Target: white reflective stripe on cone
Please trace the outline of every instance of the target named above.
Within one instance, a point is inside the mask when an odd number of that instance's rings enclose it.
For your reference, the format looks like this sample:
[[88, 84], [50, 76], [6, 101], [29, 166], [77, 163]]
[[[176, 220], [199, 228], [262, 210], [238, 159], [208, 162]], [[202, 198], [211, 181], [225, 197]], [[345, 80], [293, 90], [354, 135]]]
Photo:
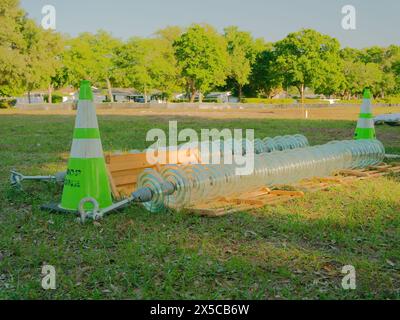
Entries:
[[96, 113], [96, 109], [93, 102], [88, 100], [79, 100], [78, 103], [77, 113], [75, 125], [75, 128], [98, 128], [98, 125]]
[[358, 119], [357, 128], [374, 128], [374, 120], [372, 119], [364, 118], [360, 118]]
[[372, 114], [372, 107], [371, 100], [369, 99], [363, 99], [363, 102], [361, 106], [361, 113], [364, 114]]
[[103, 157], [103, 153], [101, 141], [100, 139], [73, 139], [70, 158], [101, 158]]

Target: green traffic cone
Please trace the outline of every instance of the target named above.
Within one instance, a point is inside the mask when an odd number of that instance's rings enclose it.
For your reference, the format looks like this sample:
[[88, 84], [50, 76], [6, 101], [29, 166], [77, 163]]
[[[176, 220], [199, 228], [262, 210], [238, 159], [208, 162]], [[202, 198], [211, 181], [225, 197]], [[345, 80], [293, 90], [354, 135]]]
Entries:
[[[71, 211], [77, 211], [81, 200], [89, 197], [95, 199], [99, 205], [100, 209], [105, 208], [111, 205], [112, 201], [109, 182], [103, 152], [95, 107], [93, 101], [93, 95], [89, 81], [85, 80], [81, 82], [78, 105], [70, 157], [68, 163], [67, 175], [65, 179], [61, 203], [60, 208]], [[92, 209], [93, 204], [87, 202], [85, 209]]]
[[372, 112], [372, 105], [371, 101], [372, 95], [369, 89], [365, 89], [363, 93], [363, 102], [361, 106], [361, 110], [357, 124], [357, 127], [355, 131], [354, 139], [358, 140], [363, 139], [376, 139], [376, 136]]

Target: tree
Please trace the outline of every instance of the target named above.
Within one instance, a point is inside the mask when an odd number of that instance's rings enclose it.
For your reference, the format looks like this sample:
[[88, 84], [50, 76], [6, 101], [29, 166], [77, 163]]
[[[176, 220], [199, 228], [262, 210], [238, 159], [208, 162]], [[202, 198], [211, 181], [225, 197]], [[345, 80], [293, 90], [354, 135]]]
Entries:
[[386, 72], [382, 71], [382, 76], [381, 81], [376, 84], [376, 93], [377, 93], [383, 98], [384, 98], [386, 94], [395, 94], [396, 92], [396, 87], [397, 83], [396, 82], [396, 77], [394, 73], [392, 72]]
[[178, 61], [178, 65], [181, 69], [181, 75], [186, 80], [192, 102], [194, 101], [196, 93], [199, 91], [199, 100], [201, 101], [202, 94], [213, 87], [224, 84], [228, 73], [228, 56], [226, 50], [226, 41], [211, 26], [205, 25], [192, 25], [183, 35], [174, 42], [175, 54]]
[[323, 58], [320, 62], [320, 66], [318, 74], [314, 80], [312, 84], [315, 93], [320, 94], [327, 96], [331, 96], [334, 94], [339, 93], [343, 91], [345, 87], [345, 78], [343, 72], [343, 62], [340, 57], [339, 52], [339, 46], [337, 42], [337, 46], [331, 51], [325, 52]]
[[340, 46], [337, 40], [326, 35], [323, 35], [314, 30], [306, 29], [295, 33], [291, 33], [284, 39], [274, 44], [274, 51], [277, 67], [284, 80], [285, 84], [289, 86], [295, 86], [298, 90], [303, 101], [304, 93], [306, 87], [315, 88], [320, 91], [330, 93], [325, 84], [329, 83], [335, 89], [339, 87], [342, 80], [340, 76], [341, 64], [339, 53]]
[[89, 79], [93, 84], [101, 87], [106, 86], [108, 90], [109, 101], [113, 102], [112, 83], [115, 79], [115, 72], [113, 65], [114, 54], [118, 47], [122, 45], [120, 40], [114, 38], [108, 33], [104, 31], [98, 31], [96, 34], [82, 33], [78, 37], [67, 40], [67, 49], [63, 55], [63, 63], [67, 68], [69, 81], [76, 89], [82, 79]]
[[184, 82], [180, 75], [180, 70], [177, 62], [173, 45], [176, 40], [182, 35], [183, 31], [181, 27], [177, 26], [170, 26], [156, 31], [156, 38], [154, 43], [158, 48], [159, 55], [153, 67], [154, 72], [152, 72], [157, 88], [163, 92], [169, 99], [173, 92], [181, 91], [184, 86]]
[[394, 80], [394, 87], [390, 93], [395, 94], [400, 94], [400, 46], [392, 45], [388, 47], [386, 51], [385, 64], [384, 68], [385, 74], [390, 74], [393, 76]]
[[395, 72], [393, 68], [397, 59], [399, 59], [399, 55], [400, 51], [398, 47], [394, 46], [387, 48], [375, 47], [368, 48], [361, 50], [346, 48], [341, 51], [341, 56], [344, 62], [343, 65], [344, 69], [343, 70], [346, 80], [345, 93], [348, 97], [361, 94], [364, 87], [369, 86], [376, 95], [383, 97], [387, 94], [394, 93], [396, 92], [396, 81]]
[[115, 57], [114, 62], [120, 83], [126, 86], [134, 88], [143, 92], [145, 97], [145, 102], [147, 102], [147, 94], [153, 90], [160, 90], [167, 98], [176, 90], [180, 90], [179, 72], [176, 62], [172, 45], [172, 39], [166, 37], [166, 33], [160, 32], [156, 38], [145, 39], [137, 38], [132, 38], [124, 45], [119, 48]]
[[393, 72], [395, 76], [396, 86], [395, 92], [398, 93], [400, 93], [400, 60], [394, 62], [392, 68]]
[[0, 96], [12, 96], [23, 91], [23, 80], [25, 65], [25, 55], [23, 51], [25, 46], [25, 41], [21, 29], [26, 20], [24, 12], [19, 7], [19, 0], [2, 0], [0, 3]]
[[245, 90], [247, 89], [250, 95], [254, 96], [258, 96], [270, 98], [282, 90], [283, 82], [283, 77], [281, 73], [277, 69], [276, 62], [276, 58], [274, 53], [272, 49], [272, 44], [265, 44], [259, 47], [254, 63], [252, 65], [252, 72], [250, 78], [250, 83]]
[[381, 47], [376, 46], [372, 46], [374, 47], [366, 48], [360, 52], [359, 60], [360, 60], [366, 64], [369, 63], [374, 63], [379, 65], [383, 64], [383, 63], [385, 59], [385, 53], [386, 49]]
[[24, 24], [22, 31], [26, 45], [24, 49], [25, 57], [25, 67], [23, 83], [28, 91], [29, 103], [30, 101], [30, 92], [34, 89], [45, 87], [47, 87], [49, 91], [49, 103], [52, 103], [52, 96], [53, 84], [52, 79], [56, 76], [57, 70], [61, 65], [60, 56], [63, 50], [63, 43], [60, 35], [50, 30], [44, 30], [36, 25], [32, 20], [27, 20]]
[[345, 61], [344, 68], [344, 72], [346, 79], [346, 93], [348, 97], [353, 96], [357, 96], [362, 94], [364, 88], [367, 87], [371, 88], [373, 92], [378, 92], [378, 84], [383, 80], [383, 74], [378, 64], [374, 63], [365, 63], [361, 61]]
[[224, 28], [224, 34], [227, 44], [227, 51], [229, 55], [229, 78], [233, 79], [236, 83], [238, 88], [239, 100], [242, 100], [242, 90], [244, 85], [248, 84], [252, 68], [251, 67], [255, 60], [257, 54], [253, 38], [249, 32], [239, 31], [238, 27], [234, 26]]
[[172, 48], [172, 45], [176, 39], [177, 40], [183, 33], [183, 29], [179, 26], [168, 26], [155, 32], [155, 36], [160, 39], [162, 39], [168, 42], [171, 46]]
[[26, 88], [30, 101], [30, 92], [34, 89], [46, 86], [50, 88], [51, 80], [59, 63], [59, 55], [63, 49], [60, 36], [52, 31], [46, 31], [36, 25], [34, 21], [27, 18], [24, 12], [19, 7], [19, 2], [14, 0], [6, 0], [1, 2], [0, 7], [0, 75], [0, 94], [8, 96], [22, 93]]

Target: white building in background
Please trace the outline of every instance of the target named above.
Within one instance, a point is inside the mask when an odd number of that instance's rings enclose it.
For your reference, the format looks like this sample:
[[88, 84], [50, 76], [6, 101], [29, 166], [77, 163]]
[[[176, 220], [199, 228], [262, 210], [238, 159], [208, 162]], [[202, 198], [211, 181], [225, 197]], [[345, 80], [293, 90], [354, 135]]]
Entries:
[[[121, 102], [119, 103], [128, 102], [132, 102], [145, 103], [145, 96], [141, 93], [137, 91], [131, 89], [119, 88], [112, 88], [113, 102]], [[92, 87], [93, 94], [93, 98], [95, 103], [100, 103], [107, 102], [108, 96], [108, 91], [105, 89], [101, 89], [94, 87]], [[74, 95], [74, 100], [78, 101], [79, 97], [79, 90]], [[150, 101], [151, 96], [147, 96], [147, 101]]]
[[[210, 102], [229, 103], [227, 102], [235, 103], [239, 102], [239, 98], [233, 96], [231, 92], [211, 92], [203, 97], [203, 102]], [[182, 101], [186, 100], [190, 100], [190, 98], [188, 94], [184, 93], [178, 93], [180, 94], [175, 94], [174, 97], [176, 100], [180, 100]], [[195, 98], [195, 102], [199, 102], [199, 95], [200, 94], [196, 93]]]
[[227, 102], [235, 103], [239, 102], [239, 99], [238, 98], [233, 96], [231, 92], [211, 92], [205, 96], [204, 100], [205, 102], [209, 101], [212, 102], [229, 103]]
[[[17, 104], [30, 104], [28, 103], [35, 104], [46, 103], [47, 98], [49, 93], [48, 90], [35, 90], [30, 93], [31, 94], [25, 93], [23, 96], [17, 97], [16, 96]], [[67, 88], [63, 88], [58, 90], [54, 90], [57, 92], [53, 92], [53, 96], [56, 95], [61, 95], [63, 104], [64, 103], [68, 102], [72, 102], [75, 100], [75, 96], [76, 90], [73, 88], [69, 87]]]
[[[145, 96], [141, 93], [131, 89], [116, 88], [112, 90], [113, 97], [115, 102], [145, 102]], [[26, 93], [22, 96], [16, 98], [18, 104], [28, 104], [29, 102], [32, 104], [41, 104], [46, 103], [48, 92], [47, 90], [34, 90], [30, 94]], [[53, 92], [53, 97], [61, 95], [63, 103], [73, 102], [79, 100], [79, 91], [71, 87], [59, 89]], [[94, 87], [92, 87], [94, 102], [97, 103], [107, 102], [108, 93], [106, 89], [101, 89]], [[157, 97], [157, 93], [147, 97], [147, 101]]]
[[22, 96], [18, 97], [16, 97], [17, 103], [18, 104], [27, 104], [31, 103], [34, 104], [41, 103], [45, 103], [44, 97], [46, 94], [47, 93], [37, 92], [33, 92], [31, 93], [30, 94], [30, 98], [29, 95], [27, 93]]

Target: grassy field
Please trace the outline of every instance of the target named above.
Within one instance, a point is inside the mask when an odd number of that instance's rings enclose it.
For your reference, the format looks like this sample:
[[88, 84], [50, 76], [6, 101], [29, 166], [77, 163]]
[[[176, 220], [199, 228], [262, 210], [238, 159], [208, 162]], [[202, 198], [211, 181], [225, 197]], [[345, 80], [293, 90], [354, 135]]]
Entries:
[[[9, 113], [0, 117], [0, 299], [152, 299], [352, 299], [400, 299], [400, 178], [395, 176], [357, 183], [351, 186], [337, 187], [328, 192], [309, 194], [301, 199], [275, 207], [269, 207], [250, 213], [241, 213], [219, 218], [203, 218], [175, 212], [152, 214], [139, 207], [126, 208], [122, 213], [111, 215], [99, 223], [78, 224], [72, 216], [54, 215], [39, 210], [40, 205], [60, 198], [61, 187], [43, 183], [26, 183], [24, 193], [11, 190], [8, 182], [9, 170], [14, 168], [21, 172], [35, 174], [52, 173], [65, 169], [75, 118], [71, 115], [26, 115]], [[156, 127], [167, 129], [168, 120], [178, 119], [180, 128], [254, 128], [257, 137], [304, 133], [312, 144], [324, 143], [330, 140], [352, 138], [355, 123], [351, 121], [254, 119], [209, 119], [205, 117], [146, 116], [100, 115], [99, 119], [104, 151], [144, 148], [146, 130]], [[378, 137], [384, 142], [388, 153], [400, 153], [400, 127], [377, 127]], [[44, 291], [41, 287], [41, 269], [44, 264], [54, 265], [57, 272], [57, 290]], [[342, 271], [344, 265], [354, 265], [357, 273], [357, 289], [349, 291], [341, 289]]]

